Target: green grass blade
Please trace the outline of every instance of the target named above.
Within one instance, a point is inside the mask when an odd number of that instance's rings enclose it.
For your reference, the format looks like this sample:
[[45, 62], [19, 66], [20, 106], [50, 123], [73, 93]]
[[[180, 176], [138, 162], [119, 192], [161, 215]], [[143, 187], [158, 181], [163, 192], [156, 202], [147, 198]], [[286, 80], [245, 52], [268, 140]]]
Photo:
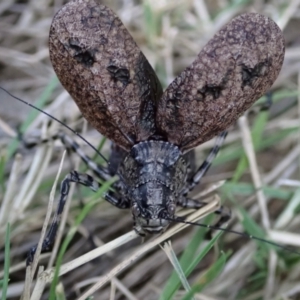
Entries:
[[[285, 98], [289, 98], [298, 97], [299, 95], [299, 91], [297, 90], [282, 89], [276, 92], [277, 93], [272, 93], [272, 102], [275, 103], [276, 103], [280, 101]], [[267, 96], [262, 96], [256, 103], [256, 105], [261, 105], [265, 103], [267, 99]]]
[[[185, 276], [188, 277], [190, 274], [205, 256], [214, 245], [219, 238], [223, 232], [218, 232], [212, 239], [200, 252], [191, 262], [191, 256], [189, 259], [188, 265], [184, 267], [182, 265], [182, 268], [184, 271]], [[175, 275], [171, 277], [164, 289], [160, 297], [161, 300], [164, 299], [172, 299], [172, 298], [178, 289], [180, 288], [181, 284], [179, 277], [178, 278], [177, 273], [175, 277]], [[188, 260], [186, 255], [184, 260]], [[180, 262], [181, 264], [181, 260], [180, 258]]]
[[[182, 254], [179, 260], [181, 266], [183, 270], [186, 270], [190, 264], [191, 258], [194, 258], [195, 255], [198, 250], [200, 245], [202, 244], [204, 240], [205, 234], [207, 230], [206, 228], [199, 228], [195, 233], [192, 238], [191, 238], [189, 243]], [[161, 294], [160, 299], [161, 300], [170, 298], [177, 290], [173, 291], [172, 295], [169, 293], [173, 287], [177, 286], [179, 289], [180, 285], [180, 281], [178, 276], [176, 272], [174, 271], [173, 270], [172, 274], [166, 284]], [[208, 216], [203, 223], [208, 224], [212, 221], [213, 217], [212, 216]]]
[[64, 290], [62, 283], [61, 283], [57, 285], [56, 290], [56, 300], [66, 300], [66, 298]]
[[[249, 196], [254, 195], [252, 194], [256, 192], [256, 190], [253, 184], [241, 182], [237, 183], [231, 182], [226, 182], [220, 189], [226, 196], [230, 193], [231, 195], [238, 196]], [[292, 197], [293, 193], [292, 191], [288, 190], [286, 190], [283, 188], [267, 186], [263, 186], [262, 189], [264, 193], [267, 197], [276, 197], [277, 199], [288, 200]]]
[[189, 275], [195, 268], [205, 256], [209, 251], [212, 248], [223, 233], [223, 231], [219, 231], [203, 249], [195, 258], [192, 262], [187, 269], [187, 274]]
[[200, 292], [213, 280], [220, 274], [224, 267], [227, 259], [229, 255], [222, 252], [220, 257], [197, 281], [197, 283], [192, 287], [191, 291], [186, 294], [182, 299], [183, 300], [190, 300], [195, 294]]
[[[276, 131], [275, 133], [263, 139], [259, 146], [254, 150], [257, 152], [266, 149], [272, 146], [292, 134], [300, 130], [299, 129], [298, 127], [294, 127], [296, 128], [290, 128]], [[222, 150], [219, 156], [214, 159], [213, 165], [219, 165], [239, 158], [244, 154], [243, 150], [241, 146], [234, 145], [226, 148], [227, 149]]]
[[[228, 195], [229, 199], [235, 203], [235, 206], [238, 210], [241, 216], [241, 220], [240, 222], [245, 230], [248, 234], [262, 239], [265, 239], [264, 229], [257, 224], [254, 220], [247, 212], [247, 211], [240, 206], [236, 203], [233, 196], [232, 195]], [[260, 247], [266, 251], [268, 251], [271, 249], [275, 249], [276, 251], [276, 247], [266, 243], [264, 243], [260, 241], [256, 241], [256, 242]]]
[[177, 274], [179, 278], [182, 285], [186, 291], [190, 291], [191, 288], [186, 277], [178, 259], [172, 247], [171, 248], [171, 244], [168, 245], [167, 241], [165, 244], [164, 242], [164, 250], [167, 254], [169, 258], [170, 262], [171, 261], [175, 271]]
[[159, 33], [161, 26], [161, 19], [162, 15], [158, 11], [154, 11], [153, 8], [153, 4], [151, 4], [151, 1], [145, 1], [143, 5], [144, 20], [145, 24], [145, 28], [147, 32], [146, 36], [148, 41], [148, 44], [153, 48], [155, 44], [155, 40]]

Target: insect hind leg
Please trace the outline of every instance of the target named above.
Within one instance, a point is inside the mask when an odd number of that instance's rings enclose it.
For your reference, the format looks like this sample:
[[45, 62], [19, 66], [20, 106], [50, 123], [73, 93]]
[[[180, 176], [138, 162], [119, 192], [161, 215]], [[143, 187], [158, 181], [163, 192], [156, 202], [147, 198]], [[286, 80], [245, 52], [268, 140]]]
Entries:
[[[49, 251], [52, 247], [55, 240], [61, 217], [66, 201], [70, 188], [70, 183], [77, 183], [88, 187], [95, 192], [101, 187], [101, 183], [96, 182], [93, 177], [87, 174], [79, 173], [76, 171], [72, 171], [64, 179], [61, 184], [60, 193], [60, 197], [56, 212], [51, 223], [50, 228], [47, 233], [46, 237], [43, 242], [41, 252], [45, 252]], [[129, 208], [130, 204], [129, 202], [122, 198], [118, 198], [114, 193], [110, 191], [104, 194], [104, 199], [110, 203], [120, 208]], [[27, 265], [30, 265], [32, 263], [37, 247], [38, 246], [33, 246], [29, 252], [27, 258]]]

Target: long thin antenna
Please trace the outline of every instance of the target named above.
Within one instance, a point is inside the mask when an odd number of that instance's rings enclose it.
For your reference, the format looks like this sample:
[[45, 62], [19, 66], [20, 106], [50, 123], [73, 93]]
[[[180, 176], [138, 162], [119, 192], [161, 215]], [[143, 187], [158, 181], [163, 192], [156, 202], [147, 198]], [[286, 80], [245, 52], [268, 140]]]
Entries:
[[0, 89], [7, 93], [8, 95], [17, 100], [23, 103], [40, 112], [62, 125], [85, 142], [88, 145], [108, 164], [109, 164], [108, 160], [102, 155], [98, 149], [97, 149], [81, 135], [81, 134], [74, 130], [63, 122], [51, 115], [39, 108], [30, 103], [27, 102], [13, 95], [9, 92], [0, 86]]
[[196, 223], [183, 220], [185, 219], [177, 216], [175, 219], [169, 218], [166, 219], [173, 222], [182, 223], [183, 223], [197, 226], [210, 229], [217, 230], [229, 233], [233, 233], [245, 238], [250, 239], [251, 239], [266, 243], [276, 247], [295, 254], [300, 255], [300, 252], [290, 248], [265, 239], [250, 235], [250, 234], [245, 233], [225, 228], [213, 226], [214, 225], [208, 225], [200, 223]]

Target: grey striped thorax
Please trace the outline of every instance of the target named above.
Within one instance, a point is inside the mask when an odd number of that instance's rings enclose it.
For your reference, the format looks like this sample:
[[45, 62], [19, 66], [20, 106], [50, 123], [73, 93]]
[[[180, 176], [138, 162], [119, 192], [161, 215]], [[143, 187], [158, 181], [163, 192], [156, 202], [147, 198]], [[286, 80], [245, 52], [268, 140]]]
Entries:
[[123, 182], [127, 189], [127, 196], [131, 202], [131, 207], [135, 225], [135, 229], [140, 234], [147, 232], [153, 233], [164, 231], [169, 223], [167, 219], [173, 217], [175, 213], [178, 196], [186, 181], [187, 173], [187, 165], [179, 148], [171, 143], [160, 141], [147, 141], [134, 145], [129, 154], [121, 165], [119, 170]]

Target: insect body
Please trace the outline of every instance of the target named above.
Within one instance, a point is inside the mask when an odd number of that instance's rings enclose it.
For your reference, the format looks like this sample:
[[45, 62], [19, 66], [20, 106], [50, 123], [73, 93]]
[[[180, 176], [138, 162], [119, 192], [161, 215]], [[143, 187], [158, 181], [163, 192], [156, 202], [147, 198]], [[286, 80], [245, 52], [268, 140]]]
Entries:
[[[249, 13], [238, 16], [220, 30], [198, 55], [193, 63], [179, 75], [175, 79], [164, 92], [154, 71], [118, 17], [108, 8], [99, 4], [94, 0], [75, 0], [65, 5], [55, 16], [51, 25], [49, 43], [51, 61], [60, 81], [76, 102], [84, 117], [101, 133], [113, 141], [126, 157], [119, 165], [117, 173], [120, 179], [114, 186], [116, 192], [107, 192], [105, 199], [120, 208], [131, 208], [136, 230], [139, 234], [162, 232], [174, 218], [176, 206], [191, 207], [200, 207], [204, 204], [188, 198], [187, 194], [198, 182], [207, 169], [226, 134], [224, 130], [229, 126], [261, 96], [271, 87], [281, 68], [284, 55], [284, 40], [279, 27], [270, 19], [256, 13]], [[219, 140], [210, 157], [188, 180], [188, 164], [184, 156], [194, 147], [210, 139], [219, 134]], [[95, 190], [98, 186], [90, 176], [81, 174], [74, 171], [62, 182], [62, 200], [65, 196], [70, 182], [78, 182]], [[103, 179], [107, 179], [111, 175], [106, 168], [100, 168], [97, 174]]]
[[134, 145], [129, 154], [120, 167], [120, 173], [124, 183], [127, 188], [128, 194], [126, 195], [131, 203], [133, 216], [136, 224], [136, 229], [140, 234], [144, 231], [151, 233], [155, 233], [163, 231], [169, 223], [169, 218], [173, 218], [175, 213], [177, 203], [187, 178], [187, 164], [183, 157], [181, 152], [178, 147], [168, 142], [160, 141], [145, 141]]

